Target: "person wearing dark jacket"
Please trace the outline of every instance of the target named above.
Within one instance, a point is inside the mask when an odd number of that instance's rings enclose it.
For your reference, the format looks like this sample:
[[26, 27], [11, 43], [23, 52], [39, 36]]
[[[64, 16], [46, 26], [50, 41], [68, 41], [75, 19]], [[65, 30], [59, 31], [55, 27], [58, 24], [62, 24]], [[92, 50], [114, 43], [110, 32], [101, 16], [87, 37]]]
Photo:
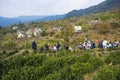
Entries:
[[100, 43], [99, 41], [98, 48], [102, 49], [103, 48], [102, 41]]
[[59, 51], [61, 46], [59, 42], [58, 41], [56, 46], [57, 50], [58, 51]]
[[66, 44], [65, 46], [65, 50], [69, 50], [69, 44]]
[[37, 50], [37, 45], [35, 41], [33, 41], [32, 44], [32, 48], [33, 50]]
[[49, 51], [49, 47], [48, 44], [45, 44], [45, 50], [48, 51]]

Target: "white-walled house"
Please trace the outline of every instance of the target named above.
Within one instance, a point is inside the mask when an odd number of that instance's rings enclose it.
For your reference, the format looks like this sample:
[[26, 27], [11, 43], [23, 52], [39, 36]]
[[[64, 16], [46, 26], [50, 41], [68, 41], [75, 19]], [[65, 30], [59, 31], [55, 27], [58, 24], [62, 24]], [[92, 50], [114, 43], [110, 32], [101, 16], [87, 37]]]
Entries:
[[39, 28], [34, 28], [36, 29], [32, 28], [34, 29], [28, 29], [27, 31], [23, 31], [19, 30], [17, 32], [18, 38], [22, 38], [25, 37], [30, 38], [34, 36], [38, 36], [40, 33], [41, 32], [43, 31]]
[[26, 36], [29, 38], [33, 36], [38, 36], [40, 32], [41, 32], [43, 31], [39, 28], [34, 28], [36, 29], [30, 29], [26, 31]]
[[11, 28], [14, 30], [19, 29], [17, 28], [19, 27], [15, 26]]
[[35, 28], [33, 34], [34, 36], [38, 36], [40, 32], [41, 32], [43, 31], [39, 28]]
[[25, 37], [23, 33], [25, 32], [22, 31], [17, 31], [17, 33], [18, 37], [16, 38], [21, 38]]
[[74, 26], [74, 31], [77, 32], [81, 32], [82, 28], [82, 26]]
[[90, 20], [89, 23], [91, 29], [94, 29], [95, 27], [99, 22], [98, 20]]

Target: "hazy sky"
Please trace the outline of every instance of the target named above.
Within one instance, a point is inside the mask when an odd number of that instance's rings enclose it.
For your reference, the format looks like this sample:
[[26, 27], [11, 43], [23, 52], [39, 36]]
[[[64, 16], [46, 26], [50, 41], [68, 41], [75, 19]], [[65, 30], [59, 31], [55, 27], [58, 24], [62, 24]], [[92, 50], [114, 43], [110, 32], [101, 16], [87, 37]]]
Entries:
[[74, 9], [76, 9], [77, 10], [86, 8], [90, 6], [96, 5], [106, 0], [0, 0], [0, 16], [7, 17], [13, 17], [23, 15], [52, 15], [63, 14], [68, 12]]

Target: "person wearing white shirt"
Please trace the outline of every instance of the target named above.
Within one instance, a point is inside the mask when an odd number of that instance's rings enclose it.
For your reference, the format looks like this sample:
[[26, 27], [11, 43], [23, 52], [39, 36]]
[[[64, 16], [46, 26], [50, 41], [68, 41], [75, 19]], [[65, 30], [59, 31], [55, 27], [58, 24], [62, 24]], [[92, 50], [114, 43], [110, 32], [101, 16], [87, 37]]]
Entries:
[[107, 40], [103, 40], [102, 44], [104, 49], [108, 48], [107, 47], [108, 40], [107, 42]]

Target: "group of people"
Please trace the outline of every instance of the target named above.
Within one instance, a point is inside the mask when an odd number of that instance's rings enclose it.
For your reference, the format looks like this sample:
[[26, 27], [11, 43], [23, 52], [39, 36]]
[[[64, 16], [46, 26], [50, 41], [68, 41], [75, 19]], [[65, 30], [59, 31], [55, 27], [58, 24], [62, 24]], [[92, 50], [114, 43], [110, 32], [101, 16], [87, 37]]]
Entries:
[[95, 43], [91, 41], [87, 38], [87, 35], [83, 43], [83, 45], [81, 42], [78, 46], [78, 48], [81, 50], [87, 50], [92, 49], [96, 47]]
[[84, 49], [82, 50], [87, 50], [95, 48], [95, 43], [93, 42], [88, 41], [84, 41], [83, 44], [81, 42], [78, 46], [78, 47], [80, 50]]
[[118, 41], [112, 42], [106, 41], [108, 40], [104, 40], [100, 42], [99, 43], [98, 48], [105, 48], [103, 49], [109, 48], [118, 47], [119, 43]]
[[[53, 50], [57, 52], [57, 51], [61, 50], [61, 45], [58, 41], [56, 45], [55, 43], [52, 47]], [[39, 51], [40, 49], [40, 52], [47, 51], [48, 51], [52, 48], [47, 44], [46, 43], [44, 47], [40, 47]], [[34, 40], [32, 43], [32, 48], [33, 50], [37, 50], [37, 44]]]
[[[95, 43], [96, 42], [93, 42], [87, 39], [85, 39], [86, 40], [82, 43], [81, 43], [78, 45], [78, 49], [83, 50], [87, 50], [92, 49], [97, 47]], [[103, 48], [104, 49], [109, 48], [118, 47], [119, 44], [118, 41], [113, 42], [113, 43], [106, 40], [104, 40], [100, 42], [99, 41], [98, 48], [102, 49]], [[44, 47], [40, 47], [39, 51], [40, 49], [40, 52], [47, 51], [51, 50], [51, 49], [56, 52], [61, 50], [62, 48], [61, 49], [61, 44], [58, 42], [52, 46], [50, 46], [47, 44], [46, 43]], [[33, 50], [37, 50], [37, 44], [34, 40], [32, 43], [32, 48]], [[66, 44], [64, 47], [65, 50], [73, 50], [70, 46], [69, 44]]]
[[[105, 49], [109, 48], [118, 47], [119, 43], [118, 41], [112, 42], [106, 41], [108, 40], [104, 40], [100, 42], [99, 41], [98, 48], [103, 49], [101, 48]], [[97, 47], [95, 43], [88, 40], [85, 40], [82, 45], [82, 43], [81, 42], [78, 47], [81, 51], [82, 49], [87, 50], [92, 49]]]

